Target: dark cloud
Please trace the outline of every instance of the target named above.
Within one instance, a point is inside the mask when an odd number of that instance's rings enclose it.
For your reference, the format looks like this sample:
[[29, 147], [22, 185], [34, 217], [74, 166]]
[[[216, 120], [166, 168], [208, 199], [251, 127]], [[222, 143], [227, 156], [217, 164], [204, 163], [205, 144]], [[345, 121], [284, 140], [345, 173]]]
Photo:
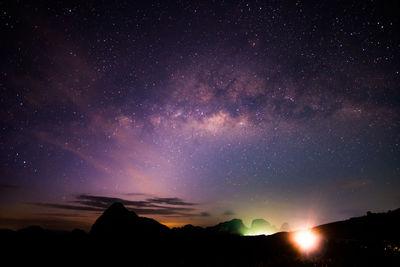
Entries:
[[166, 217], [183, 217], [187, 218], [192, 217], [207, 217], [211, 216], [211, 214], [207, 212], [203, 211], [204, 212], [196, 213], [184, 213], [178, 214], [166, 215]]
[[193, 206], [198, 204], [186, 202], [179, 198], [153, 198], [142, 201], [133, 201], [120, 198], [102, 196], [98, 196], [82, 194], [83, 195], [77, 195], [75, 200], [69, 202], [77, 205], [50, 203], [29, 203], [38, 206], [59, 209], [69, 210], [102, 212], [112, 204], [112, 203], [119, 202], [125, 205], [130, 210], [140, 215], [152, 215], [175, 216], [180, 217], [203, 216], [210, 216], [206, 211], [199, 214], [193, 213], [196, 209], [186, 206]]
[[186, 202], [178, 198], [151, 198], [146, 200], [148, 201], [148, 202], [164, 204], [173, 205], [196, 205], [196, 203], [192, 203]]
[[84, 205], [102, 208], [106, 208], [110, 206], [112, 203], [119, 202], [125, 205], [126, 206], [147, 207], [154, 207], [151, 202], [147, 201], [132, 201], [119, 198], [110, 197], [102, 196], [82, 195], [81, 195], [76, 196], [77, 200], [73, 202], [78, 203]]
[[235, 215], [234, 211], [230, 210], [226, 210], [223, 214], [223, 215], [228, 216], [230, 216]]
[[68, 210], [85, 211], [95, 211], [100, 212], [104, 210], [96, 207], [84, 206], [68, 205], [64, 204], [48, 203], [28, 203], [30, 204], [38, 206], [52, 208]]
[[49, 217], [89, 217], [85, 215], [84, 214], [72, 213], [71, 213], [38, 213], [34, 215]]
[[161, 207], [157, 209], [151, 209], [131, 208], [127, 208], [130, 210], [140, 215], [148, 215], [146, 214], [153, 215], [172, 215], [178, 217], [189, 217], [194, 215], [188, 212], [190, 212], [194, 210], [195, 209], [178, 208], [168, 207]]
[[130, 192], [132, 193], [127, 193], [123, 195], [130, 196], [151, 196], [148, 194], [144, 193], [140, 193]]

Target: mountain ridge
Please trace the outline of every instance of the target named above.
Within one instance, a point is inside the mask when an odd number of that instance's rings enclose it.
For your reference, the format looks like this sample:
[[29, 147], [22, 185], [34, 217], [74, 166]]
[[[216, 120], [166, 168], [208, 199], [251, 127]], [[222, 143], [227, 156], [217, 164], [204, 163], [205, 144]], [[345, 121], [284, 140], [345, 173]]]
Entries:
[[[53, 263], [60, 259], [68, 259], [72, 265], [83, 260], [91, 265], [109, 263], [114, 266], [124, 264], [128, 261], [137, 266], [303, 266], [391, 266], [395, 267], [400, 266], [400, 240], [398, 226], [400, 222], [400, 209], [387, 213], [373, 214], [318, 226], [311, 229], [319, 234], [321, 240], [316, 251], [304, 253], [293, 241], [293, 232], [280, 232], [266, 236], [241, 236], [239, 230], [243, 230], [243, 220], [235, 219], [205, 228], [190, 225], [171, 229], [150, 218], [142, 217], [127, 209], [121, 203], [110, 206], [94, 223], [89, 233], [77, 230], [70, 232], [60, 232], [45, 230], [40, 227], [29, 227], [16, 231], [0, 230], [0, 237], [3, 243], [7, 245], [2, 255], [14, 262], [27, 263], [48, 261]], [[265, 221], [259, 220], [253, 225], [267, 225]], [[373, 232], [373, 228], [385, 226], [383, 230]]]

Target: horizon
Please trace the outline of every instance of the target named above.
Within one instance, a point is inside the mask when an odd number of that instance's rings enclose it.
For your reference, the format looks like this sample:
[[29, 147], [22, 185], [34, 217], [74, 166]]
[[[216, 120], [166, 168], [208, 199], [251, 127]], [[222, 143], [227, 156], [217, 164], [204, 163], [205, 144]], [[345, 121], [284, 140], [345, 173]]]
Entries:
[[265, 2], [253, 1], [229, 3], [141, 1], [129, 3], [105, 1], [100, 3], [71, 3], [67, 1], [31, 3], [9, 1], [1, 5], [1, 73], [0, 205], [0, 228], [19, 228], [34, 224], [68, 229], [89, 227], [104, 209], [114, 202], [120, 202], [140, 216], [152, 218], [167, 225], [191, 225], [209, 226], [239, 217], [247, 225], [259, 217], [278, 229], [287, 224], [294, 230], [365, 215], [367, 211], [383, 212], [400, 208], [400, 37], [400, 21], [395, 2], [380, 3], [352, 1], [341, 3]]
[[[272, 235], [277, 233], [286, 232], [291, 233], [308, 231], [315, 228], [330, 224], [339, 222], [348, 221], [355, 218], [360, 218], [367, 217], [371, 215], [382, 214], [390, 214], [391, 212], [400, 211], [400, 208], [393, 210], [389, 210], [385, 212], [378, 212], [378, 213], [369, 211], [362, 215], [345, 219], [340, 221], [336, 221], [328, 222], [317, 225], [307, 225], [292, 229], [289, 224], [283, 225], [279, 228], [262, 218], [255, 218], [249, 221], [251, 223], [246, 223], [240, 218], [233, 218], [226, 221], [221, 221], [214, 225], [202, 225], [182, 224], [178, 224], [168, 225], [168, 223], [158, 222], [163, 225], [168, 227], [169, 229], [178, 228], [182, 228], [185, 226], [191, 225], [196, 227], [200, 227], [204, 229], [216, 227], [217, 225], [225, 223], [229, 223], [233, 221], [240, 221], [243, 225], [244, 229], [240, 229], [240, 235], [247, 236]], [[29, 228], [30, 227], [35, 227], [39, 226], [45, 230], [54, 231], [63, 231], [82, 230], [89, 233], [93, 225], [104, 213], [107, 210], [115, 203], [121, 203], [129, 212], [133, 212], [136, 216], [143, 217], [147, 216], [141, 216], [136, 214], [134, 210], [127, 208], [120, 202], [114, 202], [95, 218], [95, 219], [92, 223], [88, 223], [83, 227], [75, 227], [80, 224], [72, 223], [70, 227], [66, 228], [61, 225], [61, 228], [55, 227], [46, 227], [46, 224], [41, 224], [29, 223], [29, 218], [27, 221], [22, 227], [14, 227], [15, 225], [11, 227], [0, 227], [0, 230], [10, 230], [17, 231]], [[257, 221], [261, 221], [262, 225], [252, 225]]]

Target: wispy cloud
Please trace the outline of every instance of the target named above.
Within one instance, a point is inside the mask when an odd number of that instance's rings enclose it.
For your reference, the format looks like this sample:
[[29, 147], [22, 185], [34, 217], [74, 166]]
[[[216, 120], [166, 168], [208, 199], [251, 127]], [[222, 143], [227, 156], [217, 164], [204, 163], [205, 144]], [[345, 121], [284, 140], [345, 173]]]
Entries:
[[101, 196], [81, 194], [76, 196], [75, 200], [69, 201], [70, 204], [46, 203], [29, 203], [37, 206], [57, 209], [81, 211], [96, 212], [101, 212], [108, 208], [112, 203], [119, 202], [125, 205], [130, 210], [135, 212], [140, 215], [156, 215], [180, 217], [207, 216], [211, 216], [206, 212], [199, 212], [193, 206], [199, 205], [196, 203], [187, 202], [179, 198], [174, 197], [172, 198], [163, 198], [155, 197], [137, 201], [129, 200], [121, 198]]
[[0, 192], [7, 191], [12, 191], [20, 189], [20, 186], [13, 185], [7, 184], [0, 184]]
[[84, 206], [70, 205], [51, 203], [28, 203], [34, 205], [44, 207], [61, 209], [68, 210], [87, 211], [97, 211], [99, 212], [103, 210], [104, 209], [96, 208], [97, 207]]
[[152, 196], [150, 194], [142, 193], [130, 192], [132, 193], [127, 193], [123, 195], [130, 196]]
[[148, 201], [148, 202], [164, 204], [173, 205], [185, 205], [183, 206], [192, 205], [196, 205], [196, 203], [194, 203], [186, 202], [179, 198], [151, 198], [146, 200]]

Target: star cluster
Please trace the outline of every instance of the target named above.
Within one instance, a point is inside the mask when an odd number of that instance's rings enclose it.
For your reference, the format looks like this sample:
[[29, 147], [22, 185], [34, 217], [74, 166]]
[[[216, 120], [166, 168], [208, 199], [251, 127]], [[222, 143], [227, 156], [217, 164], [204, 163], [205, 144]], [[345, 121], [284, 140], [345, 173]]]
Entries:
[[380, 211], [396, 208], [400, 205], [399, 133], [400, 75], [399, 4], [394, 1], [348, 1], [308, 3], [304, 1], [233, 1], [161, 1], [95, 2], [43, 1], [35, 3], [9, 1], [0, 5], [1, 27], [0, 99], [1, 133], [0, 216], [5, 227], [16, 227], [36, 222], [58, 228], [89, 225], [100, 211], [116, 199], [140, 214], [153, 217], [171, 226], [188, 223], [208, 225], [235, 217], [243, 218], [247, 223], [256, 218], [264, 218], [276, 225], [289, 223], [293, 228], [361, 215], [368, 210]]

